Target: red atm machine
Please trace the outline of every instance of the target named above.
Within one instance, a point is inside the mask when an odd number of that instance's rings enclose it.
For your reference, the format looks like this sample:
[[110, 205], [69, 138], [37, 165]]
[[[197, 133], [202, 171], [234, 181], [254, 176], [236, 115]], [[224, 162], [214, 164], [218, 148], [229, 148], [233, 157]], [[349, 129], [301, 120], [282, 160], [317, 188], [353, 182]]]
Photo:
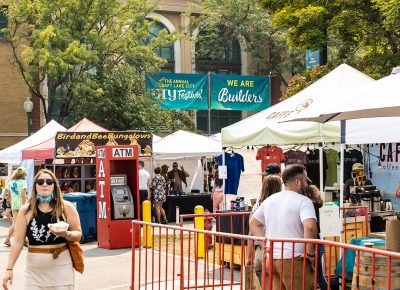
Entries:
[[[96, 178], [97, 200], [97, 225], [98, 247], [107, 249], [124, 248], [128, 248], [132, 247], [132, 219], [139, 216], [140, 210], [138, 179], [138, 145], [113, 145], [111, 146], [96, 146]], [[140, 235], [140, 231], [136, 234]]]

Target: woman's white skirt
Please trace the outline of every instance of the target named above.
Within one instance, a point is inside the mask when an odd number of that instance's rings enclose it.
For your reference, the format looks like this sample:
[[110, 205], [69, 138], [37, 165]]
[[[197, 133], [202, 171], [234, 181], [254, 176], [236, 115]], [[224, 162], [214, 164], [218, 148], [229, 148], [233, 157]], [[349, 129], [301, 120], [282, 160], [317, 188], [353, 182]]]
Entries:
[[27, 253], [25, 274], [24, 289], [29, 290], [45, 290], [49, 289], [56, 290], [54, 289], [61, 290], [74, 289], [75, 279], [72, 261], [69, 250], [65, 249], [55, 260], [51, 253]]

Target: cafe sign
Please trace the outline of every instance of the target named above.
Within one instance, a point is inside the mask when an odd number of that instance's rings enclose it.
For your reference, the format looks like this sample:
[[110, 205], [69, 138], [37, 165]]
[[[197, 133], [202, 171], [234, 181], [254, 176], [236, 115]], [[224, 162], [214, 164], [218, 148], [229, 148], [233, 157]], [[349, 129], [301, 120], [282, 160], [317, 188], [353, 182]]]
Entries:
[[211, 109], [222, 110], [263, 110], [270, 106], [270, 95], [269, 91], [270, 87], [269, 78], [265, 77], [244, 76], [232, 75], [219, 75], [213, 74], [211, 78]]
[[152, 133], [144, 131], [132, 131], [128, 132], [58, 132], [55, 137], [55, 158], [91, 158], [95, 157], [95, 146], [112, 145], [138, 145], [139, 156], [152, 156], [152, 140], [153, 136]]
[[159, 101], [162, 109], [179, 110], [189, 110], [193, 109], [198, 110], [208, 110], [208, 77], [204, 74], [182, 74], [160, 73], [155, 75], [146, 75], [146, 88], [154, 97], [156, 101]]

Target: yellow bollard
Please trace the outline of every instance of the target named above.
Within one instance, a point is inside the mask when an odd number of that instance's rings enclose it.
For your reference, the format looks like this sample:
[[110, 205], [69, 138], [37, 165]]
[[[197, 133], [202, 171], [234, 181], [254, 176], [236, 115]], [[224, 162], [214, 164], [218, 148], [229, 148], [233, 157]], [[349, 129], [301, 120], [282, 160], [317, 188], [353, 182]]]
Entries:
[[[152, 231], [151, 226], [144, 225], [143, 228], [143, 247], [151, 248], [152, 246]], [[143, 221], [146, 222], [151, 222], [151, 203], [149, 200], [145, 200], [142, 205], [143, 217]]]
[[[197, 229], [204, 230], [204, 207], [200, 205], [199, 205], [194, 208], [194, 214], [199, 214], [203, 215], [203, 216], [195, 217], [194, 223], [195, 229]], [[196, 232], [197, 249], [198, 257], [200, 258], [204, 258], [205, 256], [204, 236], [204, 234], [197, 234]]]

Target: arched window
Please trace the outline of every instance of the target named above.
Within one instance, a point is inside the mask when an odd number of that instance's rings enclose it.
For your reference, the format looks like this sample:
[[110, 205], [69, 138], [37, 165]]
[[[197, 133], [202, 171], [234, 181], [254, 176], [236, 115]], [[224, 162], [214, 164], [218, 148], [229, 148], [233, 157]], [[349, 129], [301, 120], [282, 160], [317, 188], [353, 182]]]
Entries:
[[[173, 44], [171, 44], [157, 49], [156, 48], [155, 52], [158, 56], [167, 60], [169, 62], [165, 64], [165, 65], [162, 70], [164, 72], [169, 72], [173, 73], [174, 71], [175, 66], [174, 53], [174, 49]], [[151, 27], [150, 32], [150, 36], [148, 40], [147, 41], [149, 42], [159, 34], [164, 29], [168, 31], [168, 30], [162, 23], [158, 22], [157, 22]]]

